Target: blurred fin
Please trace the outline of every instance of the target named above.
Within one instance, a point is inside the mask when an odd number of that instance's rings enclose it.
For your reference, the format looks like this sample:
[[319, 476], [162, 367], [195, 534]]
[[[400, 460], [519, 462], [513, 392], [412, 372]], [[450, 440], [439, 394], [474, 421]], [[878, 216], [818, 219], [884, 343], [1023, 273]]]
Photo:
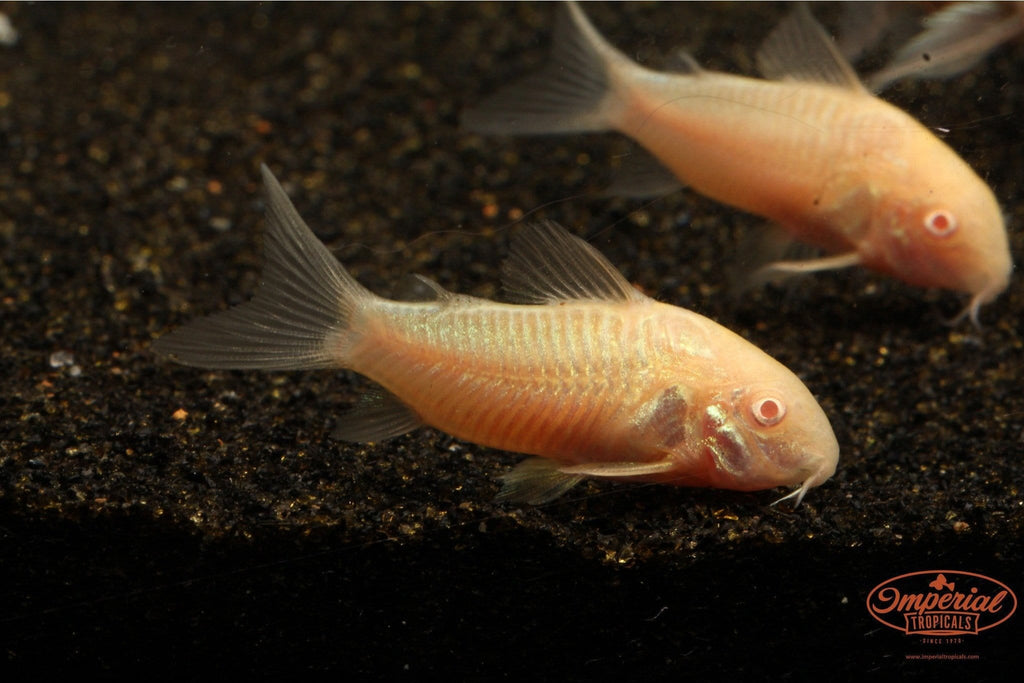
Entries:
[[699, 75], [705, 71], [689, 51], [685, 49], [679, 48], [672, 53], [669, 58], [664, 67], [668, 71], [681, 74]]
[[630, 62], [626, 57], [604, 40], [575, 3], [563, 3], [558, 7], [551, 60], [542, 70], [502, 89], [479, 105], [464, 112], [461, 126], [468, 131], [489, 134], [544, 134], [604, 131], [614, 127], [617, 106], [613, 93], [609, 70], [614, 62]]
[[760, 268], [752, 274], [753, 283], [764, 283], [791, 276], [831, 270], [837, 270], [856, 266], [861, 264], [861, 258], [858, 252], [850, 252], [812, 259], [793, 261], [776, 261]]
[[777, 80], [792, 80], [825, 83], [856, 90], [865, 90], [858, 76], [820, 24], [812, 16], [806, 4], [800, 3], [769, 35], [762, 45], [757, 55], [757, 63], [760, 71], [765, 78]]
[[888, 32], [892, 23], [893, 2], [869, 0], [860, 2], [843, 2], [840, 11], [839, 31], [836, 42], [837, 47], [846, 60], [854, 63], [865, 53], [880, 43], [882, 39]]
[[619, 168], [615, 170], [613, 182], [603, 193], [607, 196], [623, 197], [641, 199], [665, 196], [683, 188], [684, 184], [654, 156], [642, 148], [636, 147], [624, 160]]
[[738, 241], [734, 259], [726, 268], [730, 296], [737, 298], [748, 291], [766, 284], [769, 280], [757, 279], [756, 275], [760, 269], [771, 263], [786, 260], [799, 260], [820, 256], [821, 250], [797, 241], [791, 234], [774, 224], [768, 224], [764, 226], [752, 226], [743, 233]]
[[417, 414], [399, 399], [381, 387], [377, 386], [361, 396], [353, 408], [341, 416], [340, 423], [333, 432], [334, 438], [350, 442], [377, 442], [401, 435], [420, 427], [423, 423]]
[[893, 56], [888, 64], [868, 79], [870, 89], [878, 93], [897, 80], [905, 78], [940, 78], [954, 76], [971, 68], [996, 47], [1024, 31], [1024, 11], [1015, 3], [981, 2], [956, 2], [924, 19], [925, 30], [913, 38]]

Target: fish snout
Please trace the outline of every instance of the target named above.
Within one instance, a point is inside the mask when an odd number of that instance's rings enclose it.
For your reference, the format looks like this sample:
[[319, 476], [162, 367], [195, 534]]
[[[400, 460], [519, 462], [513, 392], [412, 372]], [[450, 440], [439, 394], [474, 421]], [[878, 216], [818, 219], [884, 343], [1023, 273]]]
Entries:
[[794, 500], [793, 507], [799, 506], [809, 490], [822, 484], [834, 475], [838, 461], [838, 447], [833, 452], [821, 453], [805, 453], [805, 459], [811, 463], [817, 463], [817, 469], [809, 469], [810, 473], [800, 480], [790, 485], [799, 484], [797, 489], [773, 502], [773, 506], [788, 500]]
[[978, 214], [985, 217], [972, 222], [953, 250], [946, 255], [946, 267], [960, 284], [949, 288], [971, 293], [972, 299], [967, 309], [976, 323], [977, 313], [981, 306], [994, 300], [1008, 287], [1013, 268], [1005, 222], [996, 207], [989, 212]]

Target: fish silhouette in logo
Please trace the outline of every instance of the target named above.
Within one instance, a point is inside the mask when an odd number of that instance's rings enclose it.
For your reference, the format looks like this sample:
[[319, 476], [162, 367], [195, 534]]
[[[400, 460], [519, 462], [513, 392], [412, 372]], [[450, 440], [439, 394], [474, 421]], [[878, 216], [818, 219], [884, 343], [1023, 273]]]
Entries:
[[948, 582], [943, 573], [939, 573], [935, 579], [927, 585], [930, 587], [938, 591], [945, 589], [952, 591], [955, 589], [955, 583]]

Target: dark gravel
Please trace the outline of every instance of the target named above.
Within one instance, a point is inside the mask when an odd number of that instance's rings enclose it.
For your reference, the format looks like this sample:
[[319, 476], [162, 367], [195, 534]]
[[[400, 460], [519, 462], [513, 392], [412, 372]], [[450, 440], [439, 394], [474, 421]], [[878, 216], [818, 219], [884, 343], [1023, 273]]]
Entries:
[[[0, 4], [22, 36], [17, 46], [0, 48], [0, 379], [0, 670], [267, 674], [329, 669], [357, 678], [421, 680], [432, 671], [466, 679], [535, 677], [572, 680], [741, 676], [745, 679], [861, 678], [866, 671], [993, 681], [1020, 665], [1024, 615], [958, 644], [932, 645], [883, 627], [864, 609], [867, 592], [891, 575], [952, 568], [988, 574], [1024, 595], [1024, 352], [1022, 279], [982, 312], [983, 331], [943, 324], [964, 302], [954, 294], [924, 291], [862, 272], [823, 275], [786, 287], [729, 296], [734, 253], [761, 222], [686, 192], [648, 204], [600, 197], [610, 169], [628, 146], [614, 135], [529, 139], [485, 138], [458, 132], [458, 111], [545, 60], [552, 8], [540, 5], [414, 4], [41, 4]], [[247, 299], [258, 282], [262, 220], [259, 163], [271, 165], [312, 227], [365, 284], [386, 295], [404, 272], [421, 272], [458, 291], [493, 296], [510, 227], [525, 215], [556, 219], [586, 235], [647, 293], [706, 314], [752, 340], [801, 375], [831, 417], [842, 451], [839, 472], [795, 511], [767, 506], [778, 494], [591, 483], [540, 509], [494, 504], [495, 478], [518, 459], [425, 429], [379, 446], [352, 447], [329, 439], [336, 417], [360, 392], [360, 381], [343, 372], [282, 373], [208, 372], [170, 365], [149, 353], [151, 340], [189, 319]], [[970, 73], [948, 82], [903, 85], [887, 95], [930, 125], [948, 128], [946, 138], [992, 185], [1009, 219], [1013, 252], [1024, 254], [1023, 44], [1003, 48]], [[756, 44], [785, 9], [775, 4], [597, 6], [587, 10], [615, 44], [653, 64], [681, 43], [714, 68], [750, 73]], [[978, 654], [978, 662], [913, 662], [906, 655], [921, 652]]]

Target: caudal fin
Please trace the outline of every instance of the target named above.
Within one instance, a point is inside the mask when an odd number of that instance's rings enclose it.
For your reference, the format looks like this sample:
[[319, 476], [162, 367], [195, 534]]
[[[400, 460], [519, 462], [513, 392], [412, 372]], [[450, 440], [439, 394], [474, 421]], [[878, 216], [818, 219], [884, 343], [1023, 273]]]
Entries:
[[614, 128], [621, 106], [614, 90], [614, 69], [619, 65], [634, 65], [631, 61], [607, 42], [596, 30], [576, 3], [568, 2], [558, 9], [551, 60], [541, 71], [503, 89], [479, 105], [464, 112], [461, 125], [467, 130], [487, 134], [543, 134], [604, 131]]
[[266, 219], [265, 264], [261, 285], [250, 302], [193, 322], [162, 337], [153, 344], [153, 350], [185, 365], [210, 368], [281, 370], [347, 366], [347, 353], [357, 333], [351, 322], [360, 309], [371, 303], [375, 296], [355, 281], [306, 225], [269, 169], [264, 164], [261, 169], [268, 198]]

